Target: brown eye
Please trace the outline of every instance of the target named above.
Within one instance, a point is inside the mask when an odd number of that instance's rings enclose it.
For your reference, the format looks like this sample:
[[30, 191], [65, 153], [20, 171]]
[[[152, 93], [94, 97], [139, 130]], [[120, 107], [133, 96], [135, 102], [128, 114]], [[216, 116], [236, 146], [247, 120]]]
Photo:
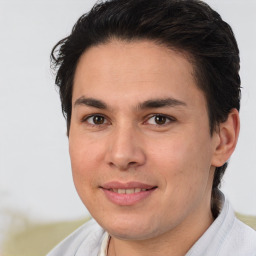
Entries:
[[102, 116], [94, 116], [93, 119], [93, 123], [99, 125], [104, 123], [105, 122], [105, 118]]
[[159, 126], [163, 126], [176, 121], [176, 119], [170, 116], [168, 116], [160, 114], [154, 114], [156, 115], [152, 115], [147, 121], [147, 124]]
[[167, 119], [165, 116], [157, 115], [159, 116], [155, 116], [155, 123], [159, 125], [162, 125], [166, 123]]
[[101, 125], [106, 123], [106, 118], [104, 116], [98, 115], [94, 115], [92, 116], [91, 116], [87, 118], [86, 119], [85, 121], [92, 125]]

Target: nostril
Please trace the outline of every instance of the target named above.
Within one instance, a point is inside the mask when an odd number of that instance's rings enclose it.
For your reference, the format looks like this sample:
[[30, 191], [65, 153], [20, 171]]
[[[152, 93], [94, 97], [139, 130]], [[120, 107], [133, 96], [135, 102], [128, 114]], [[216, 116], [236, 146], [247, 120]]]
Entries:
[[126, 163], [110, 162], [108, 163], [110, 167], [116, 167], [121, 170], [128, 170], [135, 169], [138, 165], [139, 164], [135, 161], [133, 161]]

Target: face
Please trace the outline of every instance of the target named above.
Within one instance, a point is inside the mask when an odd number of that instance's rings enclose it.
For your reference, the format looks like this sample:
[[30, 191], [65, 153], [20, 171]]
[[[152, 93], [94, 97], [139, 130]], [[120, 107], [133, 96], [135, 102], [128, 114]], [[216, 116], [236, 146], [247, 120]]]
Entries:
[[211, 190], [214, 168], [214, 153], [218, 140], [216, 135], [210, 136], [209, 121], [207, 113], [206, 100], [202, 91], [197, 88], [193, 73], [193, 67], [184, 55], [148, 41], [129, 42], [113, 41], [106, 44], [91, 48], [83, 54], [78, 64], [74, 80], [71, 124], [69, 137], [71, 162], [74, 182], [79, 195], [87, 208], [100, 225], [116, 238], [140, 240], [157, 237], [174, 231], [201, 221], [210, 216], [210, 204]]

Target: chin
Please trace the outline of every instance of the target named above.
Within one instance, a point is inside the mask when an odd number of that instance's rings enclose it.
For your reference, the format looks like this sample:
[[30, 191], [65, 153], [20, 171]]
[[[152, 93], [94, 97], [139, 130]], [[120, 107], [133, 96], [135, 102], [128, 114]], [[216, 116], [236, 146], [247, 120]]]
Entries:
[[111, 223], [111, 221], [107, 222], [107, 225], [104, 225], [104, 223], [99, 223], [110, 235], [118, 239], [123, 240], [144, 240], [152, 238], [158, 235], [159, 231], [158, 233], [153, 227], [151, 223], [142, 223], [137, 220], [134, 222], [130, 220], [126, 222], [122, 220], [121, 222], [116, 221]]
[[111, 236], [121, 240], [144, 240], [149, 239], [155, 237], [153, 236], [155, 235], [150, 232], [141, 232], [141, 230], [136, 230], [135, 228], [132, 230], [127, 230], [126, 232], [112, 229], [108, 232]]

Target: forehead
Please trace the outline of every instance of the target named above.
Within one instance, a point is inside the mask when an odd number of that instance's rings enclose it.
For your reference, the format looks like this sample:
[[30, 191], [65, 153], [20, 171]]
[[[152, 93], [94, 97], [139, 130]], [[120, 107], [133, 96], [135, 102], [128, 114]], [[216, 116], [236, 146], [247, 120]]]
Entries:
[[150, 41], [137, 41], [127, 42], [116, 40], [104, 44], [92, 47], [85, 52], [81, 57], [78, 63], [74, 79], [73, 98], [73, 103], [76, 97], [86, 96], [101, 97], [115, 100], [115, 98], [130, 99], [136, 97], [135, 90], [139, 97], [145, 97], [145, 100], [153, 95], [159, 98], [163, 97], [165, 93], [171, 93], [168, 96], [178, 99], [182, 94], [182, 98], [192, 98], [191, 91], [196, 92], [201, 97], [202, 92], [199, 90], [194, 77], [194, 70], [192, 65], [183, 53], [176, 51]]

